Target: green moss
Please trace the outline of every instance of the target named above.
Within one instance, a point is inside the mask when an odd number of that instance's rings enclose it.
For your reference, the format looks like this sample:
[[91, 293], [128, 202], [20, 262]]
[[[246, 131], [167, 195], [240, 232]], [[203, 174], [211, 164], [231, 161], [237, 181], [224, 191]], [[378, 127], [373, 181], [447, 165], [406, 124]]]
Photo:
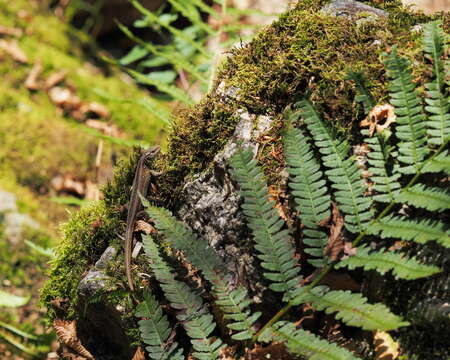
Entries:
[[51, 305], [52, 300], [64, 300], [68, 301], [68, 306], [65, 310], [65, 316], [70, 317], [74, 316], [78, 298], [77, 291], [77, 287], [83, 273], [91, 264], [92, 266], [109, 244], [109, 240], [115, 238], [120, 231], [121, 226], [116, 213], [115, 217], [111, 212], [107, 210], [103, 202], [100, 202], [87, 206], [73, 215], [68, 223], [62, 227], [63, 239], [57, 248], [57, 255], [55, 259], [51, 261], [49, 273], [50, 278], [42, 289], [41, 300], [49, 309], [49, 317], [55, 316], [55, 310]]

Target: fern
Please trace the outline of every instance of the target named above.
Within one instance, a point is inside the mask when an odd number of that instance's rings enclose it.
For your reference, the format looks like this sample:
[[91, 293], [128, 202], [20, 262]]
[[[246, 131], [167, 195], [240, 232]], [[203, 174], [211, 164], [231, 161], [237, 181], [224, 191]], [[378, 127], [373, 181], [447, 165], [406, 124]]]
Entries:
[[287, 348], [291, 353], [298, 354], [305, 356], [310, 360], [358, 360], [351, 352], [334, 344], [320, 338], [310, 332], [295, 328], [294, 324], [288, 322], [280, 321], [275, 324], [264, 334], [260, 335], [260, 341], [268, 340], [266, 341], [280, 341], [284, 342]]
[[362, 103], [364, 108], [365, 113], [368, 114], [371, 109], [375, 107], [376, 103], [372, 96], [365, 86], [366, 78], [364, 74], [360, 72], [355, 72], [350, 70], [347, 75], [347, 79], [352, 80], [355, 82], [358, 93], [355, 99], [358, 102]]
[[172, 345], [167, 343], [172, 331], [166, 316], [162, 312], [161, 308], [153, 295], [147, 291], [144, 294], [144, 301], [137, 306], [134, 316], [148, 318], [138, 322], [140, 332], [144, 343], [148, 345], [146, 349], [151, 359], [160, 360], [164, 360], [168, 359], [175, 360], [183, 360], [182, 349], [178, 349], [178, 345], [175, 341]]
[[155, 277], [160, 283], [166, 298], [170, 301], [170, 305], [175, 309], [180, 311], [177, 314], [177, 318], [182, 324], [191, 340], [194, 351], [193, 355], [200, 360], [218, 359], [219, 354], [222, 343], [220, 339], [213, 340], [210, 336], [214, 329], [215, 325], [212, 315], [206, 309], [200, 296], [192, 291], [187, 285], [182, 282], [176, 280], [169, 267], [161, 257], [158, 248], [150, 236], [146, 236], [143, 241], [145, 252], [152, 262], [152, 267]]
[[289, 129], [284, 136], [284, 148], [288, 172], [291, 178], [289, 186], [292, 190], [301, 222], [305, 225], [303, 243], [309, 246], [304, 250], [307, 253], [320, 259], [307, 259], [312, 265], [319, 267], [325, 264], [324, 251], [328, 241], [328, 237], [326, 233], [320, 230], [319, 225], [322, 221], [329, 217], [331, 202], [323, 175], [311, 149], [305, 137], [299, 129]]
[[323, 310], [328, 314], [336, 312], [336, 318], [341, 320], [349, 325], [359, 327], [365, 330], [392, 330], [400, 327], [409, 325], [409, 323], [404, 321], [398, 316], [391, 313], [387, 307], [381, 304], [368, 304], [366, 299], [360, 294], [347, 291], [330, 291], [326, 292], [326, 287], [320, 286], [306, 291], [293, 301], [297, 303], [306, 302], [312, 303], [315, 308], [319, 310]]
[[410, 219], [405, 217], [391, 216], [379, 220], [370, 225], [367, 229], [368, 234], [378, 235], [384, 238], [392, 237], [399, 238], [403, 240], [410, 240], [422, 244], [433, 240], [446, 247], [450, 247], [450, 233], [448, 224], [444, 224], [443, 222], [426, 219]]
[[443, 152], [426, 162], [421, 172], [427, 173], [446, 172], [444, 173], [450, 174], [450, 157], [448, 153], [448, 151], [443, 151]]
[[304, 99], [297, 103], [306, 124], [322, 156], [323, 164], [328, 168], [325, 172], [332, 184], [331, 186], [335, 191], [334, 195], [340, 210], [345, 214], [345, 226], [350, 232], [357, 233], [363, 231], [366, 223], [373, 216], [369, 210], [372, 204], [371, 198], [363, 196], [366, 189], [365, 183], [361, 179], [360, 172], [353, 158], [348, 157], [349, 147], [348, 143], [344, 140], [338, 139], [333, 132], [321, 119], [312, 105], [308, 100]]
[[288, 230], [281, 230], [284, 224], [274, 207], [274, 201], [268, 199], [268, 191], [263, 174], [253, 158], [253, 153], [249, 150], [245, 151], [238, 151], [230, 160], [233, 175], [240, 185], [240, 193], [243, 197], [245, 201], [242, 206], [243, 212], [247, 218], [249, 227], [252, 231], [256, 243], [255, 248], [259, 252], [257, 256], [261, 261], [261, 266], [267, 271], [262, 274], [273, 283], [268, 287], [276, 292], [285, 292], [285, 299], [289, 299], [291, 293], [298, 285], [301, 279], [299, 275], [299, 268], [294, 260], [295, 250], [289, 239]]
[[167, 241], [177, 249], [183, 251], [188, 260], [196, 267], [202, 271], [203, 275], [213, 286], [212, 292], [216, 299], [216, 303], [224, 313], [224, 318], [231, 321], [227, 325], [232, 331], [239, 331], [231, 336], [233, 339], [242, 340], [251, 338], [254, 334], [253, 325], [262, 313], [258, 312], [250, 314], [249, 306], [251, 302], [248, 298], [246, 289], [240, 285], [231, 291], [229, 284], [230, 280], [229, 275], [226, 273], [225, 266], [222, 261], [210, 247], [205, 247], [203, 242], [198, 239], [184, 224], [177, 221], [167, 210], [151, 206], [144, 198], [143, 200], [147, 212], [155, 221], [156, 228], [161, 231]]
[[403, 191], [396, 196], [396, 202], [406, 203], [413, 206], [426, 209], [430, 211], [443, 210], [450, 209], [450, 195], [447, 191], [432, 187], [427, 186], [422, 184], [417, 184]]
[[366, 136], [365, 141], [368, 145], [370, 150], [367, 157], [370, 168], [370, 180], [374, 182], [372, 189], [377, 192], [373, 197], [374, 200], [379, 202], [388, 203], [393, 202], [395, 197], [399, 192], [400, 187], [399, 179], [401, 175], [397, 173], [392, 174], [388, 168], [388, 164], [392, 161], [390, 146], [386, 144], [385, 134], [377, 134], [373, 137], [368, 137], [369, 131], [363, 129], [362, 134]]
[[394, 105], [397, 118], [396, 136], [400, 141], [398, 145], [399, 154], [398, 160], [405, 165], [397, 170], [404, 174], [411, 174], [419, 171], [421, 162], [428, 153], [426, 145], [426, 124], [420, 99], [415, 89], [415, 85], [412, 81], [412, 76], [409, 67], [409, 61], [398, 56], [396, 47], [394, 46], [390, 54], [384, 54], [387, 73], [391, 80], [389, 85], [389, 89], [391, 98], [390, 103]]
[[441, 271], [438, 267], [420, 264], [415, 258], [407, 258], [401, 254], [389, 251], [385, 252], [379, 251], [375, 251], [371, 253], [368, 247], [363, 246], [355, 249], [356, 250], [356, 254], [341, 261], [334, 267], [338, 268], [347, 267], [350, 269], [354, 269], [358, 267], [362, 267], [366, 270], [375, 270], [381, 274], [384, 274], [389, 271], [392, 271], [395, 277], [408, 280], [430, 276]]
[[444, 39], [445, 39], [443, 30], [438, 22], [432, 22], [424, 26], [423, 47], [425, 52], [432, 61], [432, 68], [434, 79], [432, 82], [425, 84], [427, 91], [428, 98], [424, 98], [426, 103], [425, 110], [430, 113], [427, 122], [427, 132], [429, 136], [428, 141], [430, 145], [442, 145], [450, 135], [450, 104], [447, 96], [444, 92], [445, 86], [445, 82], [444, 63], [442, 59], [444, 52], [445, 44]]

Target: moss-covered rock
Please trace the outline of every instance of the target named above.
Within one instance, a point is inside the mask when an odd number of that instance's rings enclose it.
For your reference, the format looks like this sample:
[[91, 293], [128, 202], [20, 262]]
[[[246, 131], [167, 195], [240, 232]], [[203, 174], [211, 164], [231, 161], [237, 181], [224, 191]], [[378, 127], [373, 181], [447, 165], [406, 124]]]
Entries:
[[[358, 125], [363, 117], [362, 109], [355, 103], [353, 86], [346, 79], [348, 69], [365, 71], [370, 80], [370, 87], [380, 102], [387, 98], [387, 87], [380, 55], [394, 44], [398, 45], [400, 53], [414, 58], [419, 56], [419, 34], [411, 28], [432, 19], [421, 14], [414, 14], [402, 8], [398, 1], [366, 1], [370, 5], [378, 6], [389, 13], [387, 17], [377, 17], [374, 22], [372, 15], [365, 12], [354, 14], [350, 17], [337, 17], [318, 11], [329, 1], [303, 0], [292, 10], [281, 16], [279, 20], [266, 28], [249, 43], [234, 49], [221, 68], [213, 90], [198, 104], [188, 109], [178, 110], [174, 115], [174, 124], [166, 153], [157, 160], [156, 167], [164, 174], [156, 179], [150, 197], [153, 202], [177, 212], [185, 202], [183, 187], [199, 173], [213, 171], [214, 165], [213, 159], [232, 136], [243, 112], [249, 113], [256, 122], [257, 114], [271, 117], [271, 128], [258, 138], [262, 149], [259, 153], [259, 160], [263, 165], [270, 185], [279, 186], [284, 165], [281, 148], [280, 135], [283, 125], [281, 114], [284, 108], [300, 97], [309, 94], [327, 121], [354, 143], [359, 142]], [[50, 272], [50, 279], [43, 293], [43, 300], [50, 307], [53, 300], [63, 298], [69, 295], [67, 312], [58, 316], [82, 318], [83, 314], [77, 311], [76, 287], [84, 270], [97, 259], [101, 249], [111, 242], [111, 235], [122, 230], [120, 218], [104, 218], [110, 209], [110, 216], [119, 216], [118, 208], [126, 203], [128, 191], [132, 181], [133, 160], [116, 177], [115, 184], [107, 188], [105, 202], [91, 209], [73, 217], [58, 256]], [[118, 266], [110, 272], [119, 286], [125, 282], [122, 268]], [[79, 259], [81, 266], [77, 265], [77, 272], [72, 272], [71, 261], [64, 260], [66, 256]], [[103, 220], [99, 222], [94, 235], [91, 231], [96, 213]], [[91, 248], [98, 240], [101, 244], [96, 251], [85, 251], [86, 247]], [[447, 31], [449, 27], [449, 17], [445, 14], [444, 23]], [[124, 311], [124, 317], [130, 325], [129, 311]], [[57, 286], [63, 278], [66, 286]]]

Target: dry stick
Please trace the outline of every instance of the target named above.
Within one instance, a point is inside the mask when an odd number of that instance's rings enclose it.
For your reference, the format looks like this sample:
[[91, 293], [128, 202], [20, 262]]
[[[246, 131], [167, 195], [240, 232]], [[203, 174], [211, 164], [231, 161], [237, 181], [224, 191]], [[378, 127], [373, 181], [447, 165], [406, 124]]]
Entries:
[[[251, 342], [253, 344], [257, 341], [259, 336], [269, 327], [271, 326], [277, 321], [295, 305], [291, 301], [285, 306], [256, 333], [252, 338]], [[402, 191], [406, 191], [412, 186], [413, 186], [421, 174], [421, 171], [428, 162], [432, 160], [442, 152], [446, 147], [450, 141], [450, 137], [447, 137], [443, 143], [433, 155], [422, 163], [418, 170], [414, 176]], [[304, 293], [308, 292], [310, 289], [318, 284], [328, 272], [332, 270], [335, 264], [340, 261], [333, 261], [333, 262], [325, 266], [320, 273], [309, 285], [304, 288]], [[370, 222], [367, 226], [368, 227], [379, 221], [382, 218], [389, 212], [396, 203], [393, 200], [375, 219]], [[352, 247], [356, 247], [362, 240], [367, 233], [367, 231], [362, 231], [352, 243]]]

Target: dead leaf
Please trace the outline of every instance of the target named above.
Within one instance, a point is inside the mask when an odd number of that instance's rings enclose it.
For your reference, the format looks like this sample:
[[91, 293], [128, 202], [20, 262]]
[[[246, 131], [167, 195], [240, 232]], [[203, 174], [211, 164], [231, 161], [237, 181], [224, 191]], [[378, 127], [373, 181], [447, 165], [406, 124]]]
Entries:
[[260, 345], [256, 345], [254, 349], [246, 352], [245, 356], [245, 360], [265, 360], [269, 359], [286, 360], [292, 360], [292, 355], [288, 353], [284, 344], [275, 342], [265, 347], [261, 347]]
[[98, 201], [100, 198], [100, 191], [97, 184], [94, 183], [88, 180], [85, 183], [85, 197], [83, 197], [87, 200], [91, 200]]
[[69, 320], [56, 319], [53, 324], [53, 326], [60, 342], [74, 350], [80, 355], [89, 360], [94, 359], [92, 355], [81, 343], [77, 335], [76, 326], [76, 320], [68, 321]]
[[101, 132], [106, 135], [114, 137], [121, 137], [121, 133], [119, 129], [115, 124], [109, 123], [103, 121], [92, 119], [87, 119], [85, 123], [88, 127], [92, 128]]
[[38, 82], [38, 78], [43, 69], [40, 61], [37, 61], [29, 73], [25, 81], [25, 87], [29, 90], [38, 90], [40, 87]]
[[55, 86], [48, 90], [48, 95], [51, 101], [57, 106], [67, 111], [72, 111], [80, 107], [82, 103], [81, 101], [71, 89], [65, 87], [61, 87]]
[[374, 345], [376, 353], [375, 358], [377, 360], [394, 360], [398, 358], [399, 354], [399, 344], [393, 340], [389, 333], [382, 331], [375, 331], [374, 334]]
[[64, 81], [67, 75], [67, 71], [66, 70], [62, 70], [52, 74], [46, 79], [45, 84], [45, 89], [48, 90], [53, 87]]
[[23, 31], [19, 28], [8, 27], [1, 25], [0, 26], [0, 35], [5, 35], [10, 36], [19, 37], [22, 35]]
[[139, 346], [136, 351], [132, 359], [133, 360], [145, 360], [145, 353], [143, 349]]
[[0, 49], [2, 49], [7, 53], [16, 61], [24, 64], [28, 63], [28, 59], [26, 55], [19, 46], [17, 40], [13, 39], [15, 40], [0, 40]]
[[330, 233], [327, 245], [325, 249], [325, 254], [332, 260], [337, 260], [339, 256], [344, 249], [344, 238], [342, 234], [342, 229], [344, 225], [344, 220], [337, 207], [335, 203], [332, 203], [332, 212], [330, 229]]
[[67, 174], [65, 175], [59, 175], [54, 177], [50, 182], [53, 189], [57, 192], [66, 192], [75, 194], [79, 196], [84, 197], [86, 193], [86, 186], [84, 182], [75, 179], [73, 176]]
[[[378, 105], [373, 108], [368, 115], [360, 124], [361, 127], [369, 127], [369, 136], [373, 136], [375, 129], [379, 134], [385, 129], [389, 127], [392, 123], [396, 121], [396, 117], [393, 105], [387, 104], [382, 105]], [[380, 124], [383, 122], [384, 120], [384, 124]]]
[[143, 233], [152, 235], [157, 233], [157, 230], [150, 224], [142, 220], [138, 220], [136, 223], [134, 230], [136, 232], [143, 232]]
[[83, 104], [81, 108], [80, 109], [81, 112], [85, 114], [92, 113], [96, 115], [100, 118], [108, 118], [110, 114], [109, 110], [104, 105], [94, 102], [90, 102], [92, 103]]

